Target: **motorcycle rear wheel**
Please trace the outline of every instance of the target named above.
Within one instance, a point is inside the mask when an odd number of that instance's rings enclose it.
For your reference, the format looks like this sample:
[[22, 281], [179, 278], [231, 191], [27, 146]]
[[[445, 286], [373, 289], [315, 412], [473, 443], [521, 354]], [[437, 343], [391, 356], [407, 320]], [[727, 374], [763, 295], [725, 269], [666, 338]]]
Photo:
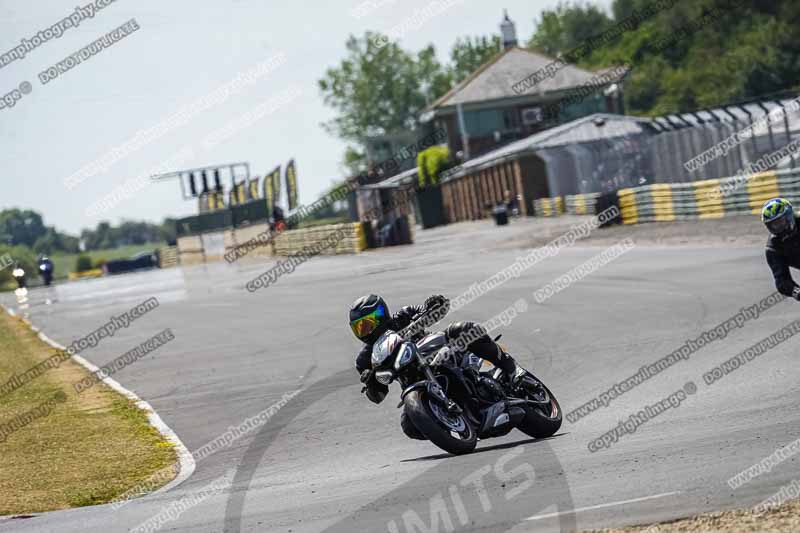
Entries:
[[458, 455], [470, 453], [475, 449], [477, 442], [477, 433], [474, 428], [464, 414], [456, 415], [449, 415], [433, 400], [423, 391], [416, 390], [409, 393], [404, 400], [404, 410], [416, 428], [429, 440], [442, 449], [451, 454]]

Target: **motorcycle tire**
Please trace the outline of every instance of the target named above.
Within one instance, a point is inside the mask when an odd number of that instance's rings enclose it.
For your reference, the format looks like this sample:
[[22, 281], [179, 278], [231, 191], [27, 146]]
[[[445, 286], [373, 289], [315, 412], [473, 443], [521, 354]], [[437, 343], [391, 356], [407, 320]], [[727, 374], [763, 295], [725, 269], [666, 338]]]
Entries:
[[[429, 399], [424, 391], [415, 390], [409, 393], [404, 400], [404, 409], [416, 429], [437, 446], [447, 452], [456, 455], [471, 453], [475, 449], [477, 442], [477, 433], [475, 429], [463, 414], [449, 417], [455, 426], [459, 423], [464, 428], [460, 430], [450, 426], [435, 414], [434, 410], [444, 411], [434, 401]], [[459, 433], [459, 437], [454, 436], [453, 432]]]
[[522, 422], [517, 426], [521, 431], [534, 438], [545, 438], [550, 437], [556, 433], [560, 428], [562, 424], [562, 412], [559, 404], [556, 398], [548, 388], [539, 380], [534, 376], [546, 393], [550, 400], [550, 412], [545, 414], [540, 407], [525, 406], [526, 414]]

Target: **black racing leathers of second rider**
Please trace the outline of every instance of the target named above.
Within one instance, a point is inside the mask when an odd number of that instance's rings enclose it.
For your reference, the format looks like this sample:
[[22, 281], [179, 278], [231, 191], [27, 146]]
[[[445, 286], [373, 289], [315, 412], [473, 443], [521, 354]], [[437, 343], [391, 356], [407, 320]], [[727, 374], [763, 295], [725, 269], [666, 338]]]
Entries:
[[800, 300], [800, 286], [791, 278], [790, 267], [800, 269], [800, 224], [797, 224], [792, 232], [783, 236], [769, 235], [766, 247], [766, 260], [772, 272], [777, 290], [783, 295]]

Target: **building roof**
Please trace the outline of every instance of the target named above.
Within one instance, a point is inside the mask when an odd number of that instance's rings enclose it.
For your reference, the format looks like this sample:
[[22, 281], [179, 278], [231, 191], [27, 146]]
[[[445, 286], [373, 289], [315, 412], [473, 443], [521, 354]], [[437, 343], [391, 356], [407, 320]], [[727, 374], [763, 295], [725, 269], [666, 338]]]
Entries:
[[511, 47], [498, 54], [458, 84], [428, 107], [431, 110], [462, 104], [509, 98], [529, 97], [571, 89], [588, 82], [607, 69], [595, 72], [585, 70], [568, 64], [561, 69], [552, 77], [544, 79], [527, 92], [521, 95], [512, 90], [513, 85], [552, 63], [554, 59], [532, 51], [518, 47]]
[[504, 146], [468, 161], [452, 169], [445, 173], [444, 180], [451, 179], [493, 166], [499, 163], [516, 159], [522, 156], [542, 149], [632, 135], [653, 131], [651, 119], [620, 115], [597, 113], [573, 121], [532, 135]]
[[[769, 126], [766, 121], [760, 121], [767, 113], [775, 111], [780, 107], [787, 108], [791, 111], [800, 108], [800, 97], [779, 99], [755, 101], [729, 105], [722, 107], [708, 108], [689, 113], [678, 113], [655, 117], [654, 121], [656, 125], [666, 131], [687, 127], [696, 127], [705, 123], [726, 122], [738, 122], [740, 128], [753, 123], [753, 136], [767, 135], [769, 131]], [[792, 131], [800, 128], [800, 119], [795, 112], [788, 112], [785, 116]], [[771, 127], [782, 131], [784, 128], [784, 114], [778, 114]]]
[[363, 189], [375, 189], [394, 188], [412, 184], [417, 178], [417, 166], [389, 177], [376, 183], [364, 185], [359, 188]]

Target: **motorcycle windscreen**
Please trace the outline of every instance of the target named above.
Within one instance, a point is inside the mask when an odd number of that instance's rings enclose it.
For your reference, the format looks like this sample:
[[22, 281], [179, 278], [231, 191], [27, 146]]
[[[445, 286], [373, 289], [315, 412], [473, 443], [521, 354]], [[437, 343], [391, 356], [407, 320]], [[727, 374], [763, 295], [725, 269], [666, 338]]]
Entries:
[[403, 338], [398, 334], [392, 331], [386, 331], [375, 343], [373, 347], [371, 359], [373, 368], [377, 368], [386, 362], [390, 360], [390, 358], [403, 341]]
[[427, 355], [440, 349], [446, 342], [446, 338], [444, 333], [436, 333], [426, 336], [417, 343], [417, 346], [420, 352]]

